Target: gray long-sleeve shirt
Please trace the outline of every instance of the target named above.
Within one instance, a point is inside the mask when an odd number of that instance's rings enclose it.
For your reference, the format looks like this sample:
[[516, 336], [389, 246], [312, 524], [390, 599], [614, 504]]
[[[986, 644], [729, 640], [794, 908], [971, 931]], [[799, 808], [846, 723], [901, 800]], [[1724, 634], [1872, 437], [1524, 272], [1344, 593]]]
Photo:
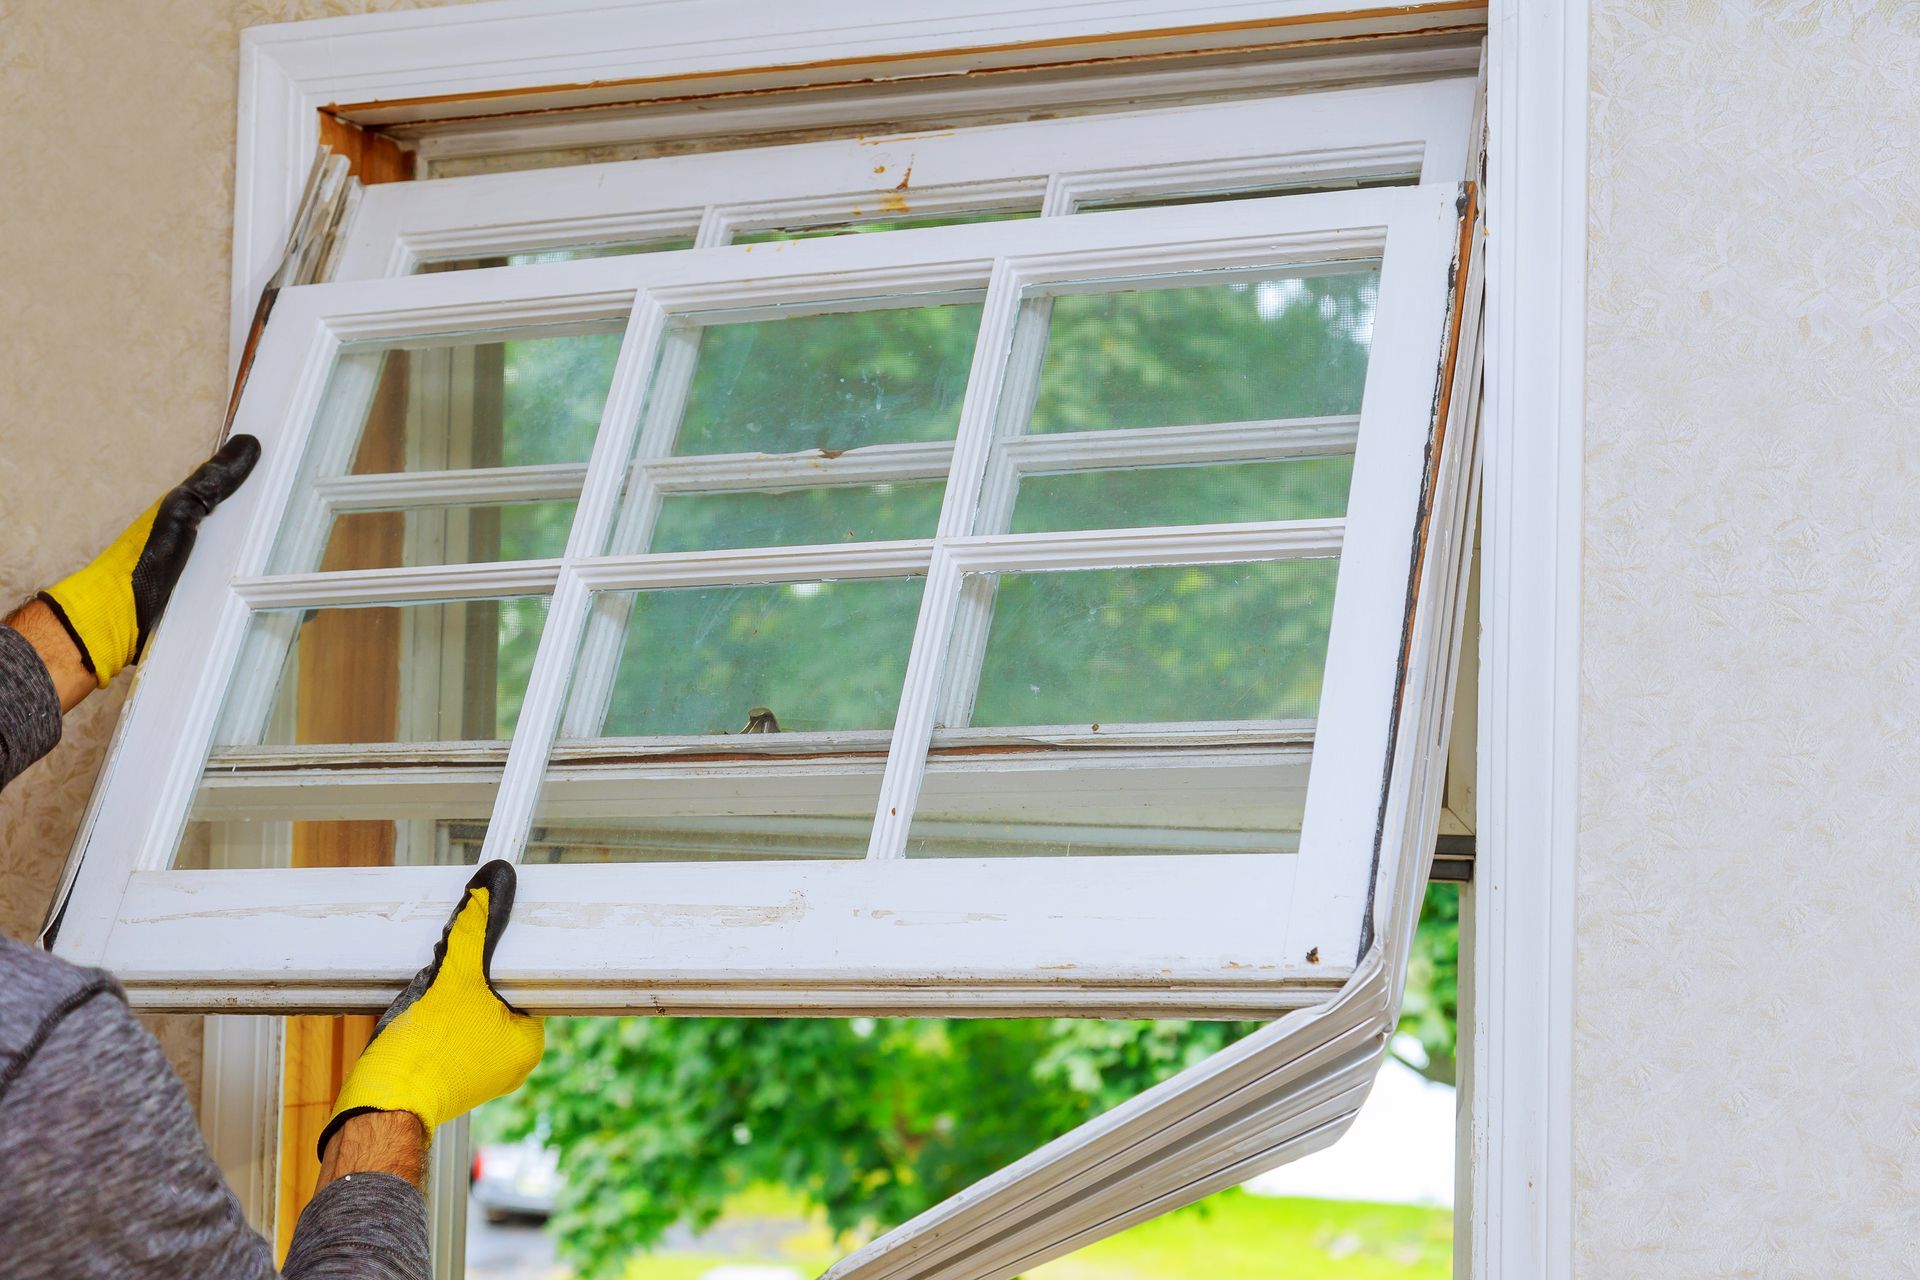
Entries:
[[[0, 1273], [13, 1280], [154, 1277], [170, 1280], [251, 1280], [282, 1275], [292, 1280], [423, 1280], [430, 1275], [425, 1200], [411, 1184], [387, 1174], [354, 1174], [321, 1188], [300, 1216], [284, 1271], [276, 1273], [269, 1244], [248, 1227], [198, 1132], [186, 1092], [150, 1034], [135, 1021], [117, 984], [105, 972], [78, 968], [39, 950], [0, 936]], [[0, 626], [0, 788], [59, 741], [60, 711], [53, 683], [34, 649], [16, 632]]]

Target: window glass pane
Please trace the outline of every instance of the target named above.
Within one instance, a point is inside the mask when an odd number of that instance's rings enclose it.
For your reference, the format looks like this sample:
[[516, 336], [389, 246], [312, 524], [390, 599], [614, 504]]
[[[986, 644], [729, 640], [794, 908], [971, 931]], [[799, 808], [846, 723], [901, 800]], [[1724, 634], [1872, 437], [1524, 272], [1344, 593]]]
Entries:
[[753, 244], [830, 237], [842, 235], [928, 228], [1034, 218], [1040, 215], [1038, 207], [1024, 209], [980, 211], [916, 215], [905, 213], [869, 219], [855, 219], [819, 224], [797, 224], [786, 227], [735, 231], [729, 241], [734, 244]]
[[515, 726], [548, 606], [546, 596], [373, 607], [264, 610], [255, 615], [215, 738], [216, 746], [362, 744], [506, 739]]
[[787, 490], [766, 490], [696, 494], [670, 494], [663, 499], [649, 550], [663, 552], [873, 541], [931, 537], [935, 532], [945, 487], [944, 481], [906, 481]]
[[851, 769], [809, 770], [783, 776], [767, 769], [756, 776], [722, 779], [666, 769], [552, 766], [542, 786], [523, 863], [709, 862], [864, 858], [883, 776], [883, 754]]
[[593, 259], [689, 249], [693, 244], [693, 237], [687, 236], [643, 242], [605, 244], [540, 250], [498, 255], [443, 259], [418, 263], [414, 269], [416, 274], [441, 273], [451, 271]]
[[1379, 273], [1371, 266], [1323, 271], [1279, 270], [1262, 278], [1160, 287], [1143, 286], [1030, 299], [1023, 307], [1020, 325], [1045, 330], [1045, 356], [1030, 399], [1020, 399], [1016, 379], [1002, 408], [1001, 434], [1038, 433], [1219, 423], [1352, 414], [1360, 411]]
[[[991, 608], [991, 620], [970, 717], [960, 718], [950, 691], [951, 722], [983, 726], [1097, 725], [1302, 719], [1317, 711], [1338, 562], [1321, 559], [1222, 565], [1198, 565], [973, 576], [967, 584], [971, 597]], [[949, 657], [948, 681], [967, 677]]]
[[[1297, 851], [1308, 777], [1309, 750], [1256, 745], [1211, 751], [1204, 761], [1165, 754], [1148, 763], [1101, 751], [1083, 751], [1042, 769], [992, 768], [979, 747], [943, 757], [936, 740], [909, 834], [905, 856], [965, 858], [1280, 853]], [[1021, 757], [1012, 754], [1002, 763], [1017, 767]]]
[[281, 537], [268, 572], [342, 571], [551, 558], [564, 552], [576, 504], [572, 499], [524, 503], [421, 507], [388, 511], [346, 512], [333, 517], [317, 566], [292, 561], [298, 551], [297, 538]]
[[592, 449], [621, 340], [619, 325], [593, 331], [511, 337], [500, 341], [357, 345], [346, 348], [333, 372], [315, 429], [304, 478], [306, 484], [338, 476], [584, 462]]
[[[571, 716], [586, 716], [586, 707], [606, 707], [596, 736], [719, 735], [892, 728], [924, 580], [916, 578], [764, 584], [608, 593], [597, 597], [573, 683]], [[608, 633], [620, 639], [610, 680], [595, 688], [596, 646]]]
[[1402, 173], [1341, 178], [1322, 177], [1250, 187], [1208, 191], [1181, 191], [1142, 195], [1099, 197], [1078, 202], [1072, 212], [1079, 213], [1118, 211], [1266, 198], [1281, 195], [1305, 194], [1418, 185], [1418, 173]]
[[955, 434], [981, 314], [978, 301], [927, 306], [905, 306], [801, 316], [770, 314], [768, 318], [683, 326], [666, 341], [650, 395], [649, 412], [661, 412], [676, 399], [676, 354], [689, 339], [697, 346], [676, 434], [675, 454], [840, 451], [878, 443], [950, 440]]
[[1021, 478], [1010, 532], [1021, 533], [1213, 523], [1332, 518], [1344, 515], [1352, 465], [1351, 456], [1264, 462], [1028, 474]]
[[442, 805], [437, 817], [289, 820], [270, 811], [189, 819], [173, 863], [174, 870], [347, 867], [476, 864], [483, 843], [491, 805]]

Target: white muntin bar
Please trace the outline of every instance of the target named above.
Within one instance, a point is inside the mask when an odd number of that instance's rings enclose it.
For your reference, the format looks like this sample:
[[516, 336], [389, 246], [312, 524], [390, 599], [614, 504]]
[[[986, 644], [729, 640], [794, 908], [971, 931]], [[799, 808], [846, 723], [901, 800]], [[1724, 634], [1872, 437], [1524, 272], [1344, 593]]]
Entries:
[[996, 443], [1012, 469], [1023, 475], [1037, 472], [1242, 461], [1271, 461], [1349, 455], [1356, 445], [1360, 420], [1358, 415], [1286, 419], [1005, 436]]
[[630, 313], [567, 547], [566, 557], [533, 665], [480, 857], [484, 860], [499, 858], [515, 862], [521, 857], [551, 745], [558, 729], [570, 676], [592, 595], [571, 566], [603, 542], [617, 510], [623, 465], [632, 451], [649, 369], [665, 320], [658, 307], [641, 298]]
[[[991, 443], [972, 523], [955, 534], [1003, 533], [1008, 526], [1020, 477], [1004, 449], [1006, 442], [1025, 435], [1037, 399], [1050, 333], [1052, 298], [1045, 293], [1027, 294], [1023, 283], [1016, 309], [999, 399], [991, 415]], [[990, 625], [994, 600], [990, 582], [963, 575], [952, 635], [948, 644], [935, 724], [954, 727], [967, 723]], [[1065, 213], [1064, 197], [1055, 185], [1049, 192], [1049, 213]]]
[[953, 447], [950, 443], [908, 443], [875, 444], [841, 451], [812, 450], [785, 454], [741, 453], [660, 458], [646, 464], [654, 489], [663, 494], [836, 486], [946, 478], [952, 465]]
[[[676, 324], [659, 302], [649, 297], [647, 305], [654, 315], [655, 333], [650, 372], [635, 404], [636, 437], [631, 454], [616, 469], [621, 478], [606, 525], [599, 527], [594, 540], [577, 540], [573, 553], [581, 558], [605, 553], [638, 553], [648, 546], [662, 501], [650, 464], [670, 456], [697, 367], [699, 332]], [[629, 613], [625, 599], [592, 596], [559, 731], [564, 738], [591, 736], [599, 732], [610, 700]], [[711, 235], [711, 210], [701, 233]]]
[[924, 768], [926, 749], [933, 729], [945, 649], [957, 607], [961, 575], [951, 559], [938, 550], [941, 542], [973, 527], [981, 483], [990, 454], [994, 416], [1000, 397], [1021, 294], [1020, 278], [1007, 261], [995, 263], [987, 291], [955, 439], [952, 468], [943, 500], [934, 554], [916, 623], [867, 858], [887, 861], [903, 857]]
[[581, 562], [574, 568], [584, 584], [596, 592], [666, 588], [760, 584], [908, 576], [925, 573], [932, 561], [934, 542], [922, 539], [886, 542], [834, 544], [607, 557]]
[[1348, 521], [1342, 517], [1327, 519], [975, 536], [945, 540], [942, 547], [963, 573], [1035, 572], [1190, 564], [1208, 564], [1336, 557], [1340, 555]]
[[314, 481], [313, 491], [333, 513], [394, 510], [424, 506], [480, 505], [575, 499], [580, 495], [588, 470], [585, 464], [563, 463], [363, 475], [335, 475]]
[[233, 592], [255, 610], [367, 606], [543, 594], [552, 591], [559, 578], [562, 561], [555, 559], [501, 563], [405, 567], [234, 579]]

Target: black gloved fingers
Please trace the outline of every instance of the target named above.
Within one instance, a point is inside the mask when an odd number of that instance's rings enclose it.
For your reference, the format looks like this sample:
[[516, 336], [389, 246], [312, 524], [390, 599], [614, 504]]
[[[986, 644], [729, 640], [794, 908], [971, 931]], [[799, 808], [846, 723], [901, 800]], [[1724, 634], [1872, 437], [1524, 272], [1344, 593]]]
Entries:
[[257, 438], [243, 433], [233, 437], [161, 501], [145, 546], [131, 573], [137, 632], [134, 658], [137, 662], [177, 583], [196, 538], [199, 524], [247, 478], [259, 460], [260, 448]]
[[182, 521], [194, 527], [237, 490], [257, 464], [261, 451], [258, 439], [246, 433], [232, 436], [212, 457], [204, 462], [167, 496], [155, 520], [156, 532], [163, 521]]

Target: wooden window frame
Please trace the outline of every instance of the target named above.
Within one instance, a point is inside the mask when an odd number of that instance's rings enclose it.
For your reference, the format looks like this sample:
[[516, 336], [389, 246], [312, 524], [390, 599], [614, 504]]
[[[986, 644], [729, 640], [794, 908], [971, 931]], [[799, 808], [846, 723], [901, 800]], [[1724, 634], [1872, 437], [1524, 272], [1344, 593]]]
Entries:
[[[1462, 1203], [1456, 1275], [1561, 1279], [1572, 1274], [1571, 1041], [1575, 771], [1578, 735], [1579, 521], [1586, 204], [1587, 6], [1584, 0], [1494, 0], [1482, 6], [1412, 5], [1354, 17], [1339, 39], [1387, 31], [1487, 24], [1489, 108], [1487, 215], [1496, 232], [1488, 262], [1479, 750], [1476, 878], [1463, 905], [1463, 960], [1472, 1007], [1462, 1009]], [[828, 59], [1010, 65], [1022, 41], [1067, 65], [1102, 53], [1174, 46], [1180, 32], [1212, 27], [1206, 47], [1229, 49], [1269, 42], [1313, 5], [1098, 2], [1063, 17], [1029, 7], [1013, 18], [985, 3], [952, 4], [875, 29], [859, 11], [830, 35], [840, 6], [782, 7], [720, 32], [684, 6], [644, 5], [648, 31], [692, 38], [619, 46], [606, 38], [619, 6], [512, 2], [252, 29], [243, 36], [232, 308], [233, 358], [239, 359], [254, 302], [286, 235], [325, 107], [391, 101], [395, 117], [465, 94], [520, 101], [540, 86], [657, 85], [661, 97], [675, 92], [675, 74], [802, 84], [859, 77], [817, 68]], [[206, 1109], [228, 1169], [258, 1169], [263, 1138], [278, 1069], [265, 1039], [276, 1019], [254, 1018], [263, 1035], [216, 1020], [211, 1031]], [[1350, 39], [1343, 61], [1405, 65], [1421, 55], [1396, 48], [1375, 60], [1365, 39]], [[509, 117], [472, 122], [483, 146], [525, 129]], [[1157, 81], [1179, 77], [1142, 61], [1127, 70]]]

